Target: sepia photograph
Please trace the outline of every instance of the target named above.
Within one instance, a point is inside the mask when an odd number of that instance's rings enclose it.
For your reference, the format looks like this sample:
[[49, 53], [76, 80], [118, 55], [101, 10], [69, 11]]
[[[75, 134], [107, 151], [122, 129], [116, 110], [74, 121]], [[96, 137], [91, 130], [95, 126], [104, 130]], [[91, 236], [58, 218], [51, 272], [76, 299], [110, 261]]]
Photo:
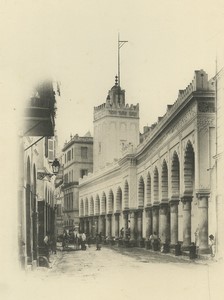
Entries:
[[35, 0], [0, 0], [1, 44], [0, 48], [1, 132], [1, 157], [2, 161], [1, 186], [2, 204], [1, 223], [0, 298], [4, 300], [77, 299], [103, 300], [172, 299], [223, 300], [224, 252], [224, 50], [224, 5], [223, 1], [132, 0]]

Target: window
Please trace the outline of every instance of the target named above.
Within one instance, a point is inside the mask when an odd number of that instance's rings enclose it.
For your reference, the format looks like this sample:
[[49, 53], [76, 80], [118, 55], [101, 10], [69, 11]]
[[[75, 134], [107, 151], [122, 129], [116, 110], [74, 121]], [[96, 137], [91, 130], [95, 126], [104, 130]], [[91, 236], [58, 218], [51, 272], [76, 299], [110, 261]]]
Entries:
[[64, 177], [64, 182], [67, 183], [68, 183], [68, 174], [65, 174]]
[[88, 148], [86, 147], [81, 147], [81, 158], [87, 159], [85, 158], [87, 158], [87, 154]]
[[71, 151], [70, 149], [67, 153], [67, 160], [70, 161], [71, 159]]
[[83, 178], [83, 176], [88, 175], [88, 170], [86, 169], [81, 169], [80, 172], [80, 177]]

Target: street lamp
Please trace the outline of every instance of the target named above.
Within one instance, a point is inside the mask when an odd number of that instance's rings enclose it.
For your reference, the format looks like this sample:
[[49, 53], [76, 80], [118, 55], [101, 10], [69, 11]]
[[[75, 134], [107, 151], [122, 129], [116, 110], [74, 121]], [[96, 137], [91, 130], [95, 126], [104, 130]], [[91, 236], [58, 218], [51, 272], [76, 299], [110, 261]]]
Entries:
[[52, 170], [55, 175], [58, 174], [60, 168], [60, 164], [57, 158], [56, 157], [52, 164]]

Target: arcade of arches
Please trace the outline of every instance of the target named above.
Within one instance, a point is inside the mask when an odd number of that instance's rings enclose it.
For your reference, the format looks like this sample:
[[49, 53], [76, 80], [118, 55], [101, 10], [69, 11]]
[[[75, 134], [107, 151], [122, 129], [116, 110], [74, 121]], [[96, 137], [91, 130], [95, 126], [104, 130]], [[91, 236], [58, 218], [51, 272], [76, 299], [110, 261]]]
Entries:
[[120, 238], [121, 227], [125, 229], [124, 239], [128, 237], [134, 244], [140, 245], [142, 240], [148, 239], [152, 232], [156, 232], [163, 243], [167, 242], [174, 246], [179, 240], [187, 250], [192, 242], [196, 242], [201, 252], [206, 252], [208, 248], [208, 235], [215, 231], [215, 223], [213, 199], [214, 198], [212, 172], [211, 167], [213, 163], [214, 149], [214, 130], [215, 126], [214, 99], [214, 91], [208, 88], [208, 83], [200, 88], [198, 81], [180, 95], [175, 103], [153, 129], [143, 142], [139, 144], [135, 151], [125, 153], [122, 158], [94, 173], [87, 176], [80, 180], [79, 191], [79, 203], [80, 229], [93, 236], [98, 232], [109, 238]]

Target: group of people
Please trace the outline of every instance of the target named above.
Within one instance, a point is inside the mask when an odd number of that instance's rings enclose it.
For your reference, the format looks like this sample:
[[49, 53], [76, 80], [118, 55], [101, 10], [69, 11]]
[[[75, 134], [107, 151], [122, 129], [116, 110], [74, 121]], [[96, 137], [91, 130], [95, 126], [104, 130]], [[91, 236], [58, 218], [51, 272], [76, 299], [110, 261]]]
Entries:
[[85, 250], [86, 250], [86, 246], [88, 243], [86, 234], [84, 232], [82, 233], [78, 232], [80, 231], [75, 230], [71, 232], [64, 230], [62, 240], [62, 246], [63, 250], [67, 248], [68, 248], [69, 243], [75, 244], [74, 245], [75, 250], [80, 250], [78, 249]]

